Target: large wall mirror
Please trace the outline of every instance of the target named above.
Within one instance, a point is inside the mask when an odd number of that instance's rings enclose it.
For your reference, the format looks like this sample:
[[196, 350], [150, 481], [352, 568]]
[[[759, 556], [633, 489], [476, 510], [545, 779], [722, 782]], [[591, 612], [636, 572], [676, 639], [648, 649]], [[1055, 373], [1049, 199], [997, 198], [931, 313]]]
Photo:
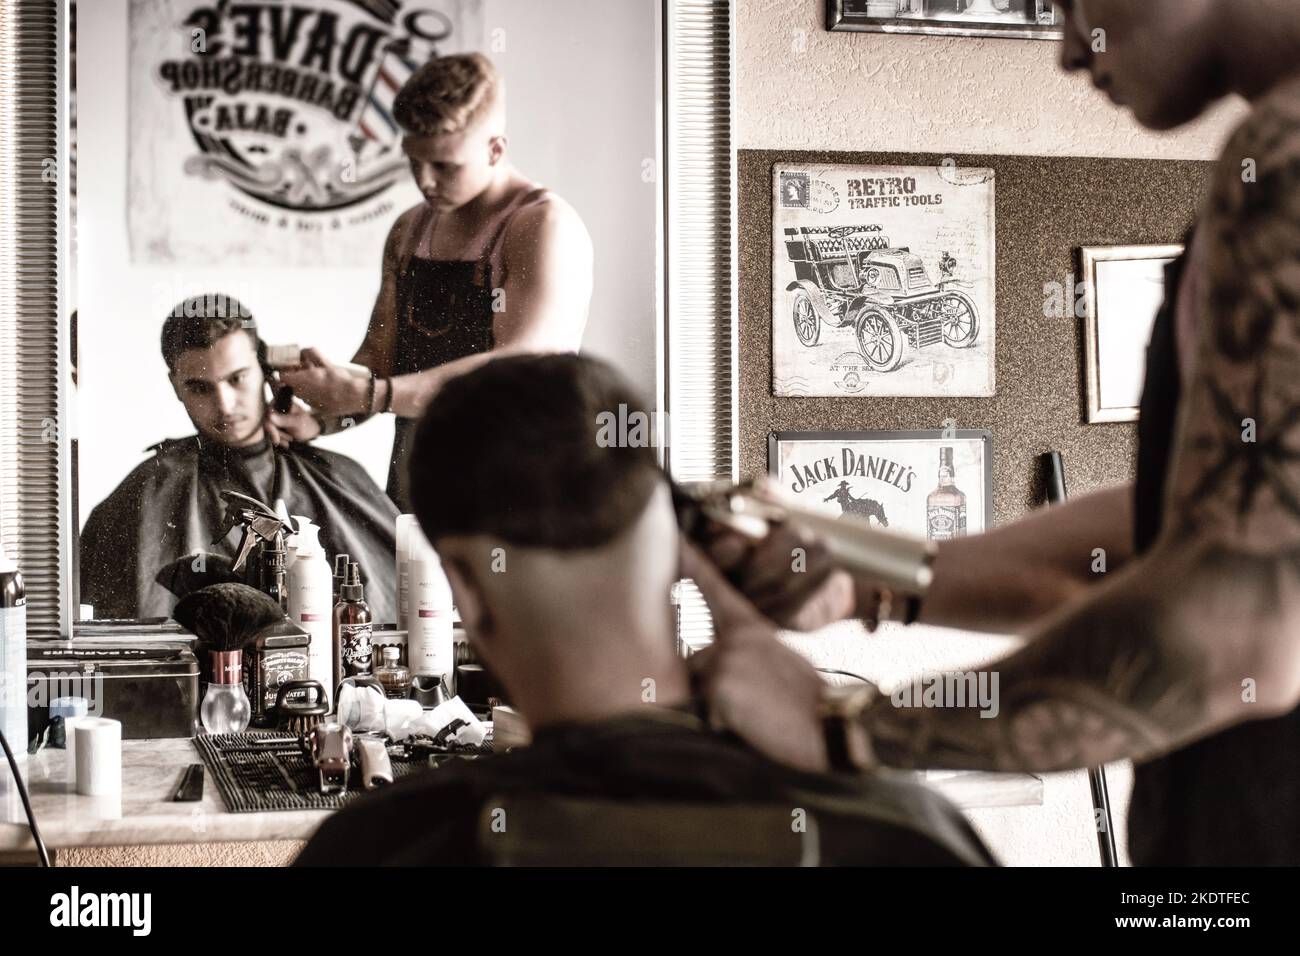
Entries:
[[[222, 491], [234, 490], [313, 518], [329, 551], [371, 552], [377, 620], [389, 619], [393, 525], [403, 490], [390, 472], [404, 440], [402, 415], [374, 414], [347, 405], [349, 363], [376, 367], [372, 318], [394, 265], [411, 293], [395, 292], [397, 333], [425, 343], [414, 363], [444, 356], [424, 301], [430, 290], [489, 321], [510, 288], [509, 241], [516, 218], [548, 202], [563, 209], [564, 309], [590, 302], [572, 345], [611, 361], [666, 415], [664, 461], [682, 478], [733, 475], [729, 363], [732, 349], [732, 150], [729, 137], [731, 3], [708, 0], [254, 0], [0, 0], [0, 39], [32, 69], [15, 91], [7, 189], [29, 197], [47, 232], [18, 216], [4, 226], [6, 302], [0, 404], [0, 533], [28, 576], [32, 636], [69, 634], [93, 604], [93, 618], [165, 619], [175, 598], [154, 580], [162, 567], [201, 550], [233, 557], [239, 531], [224, 532]], [[433, 56], [479, 53], [504, 82], [504, 107], [490, 149], [517, 172], [478, 217], [458, 219], [456, 188], [475, 190], [480, 154], [469, 136], [414, 153], [394, 95]], [[294, 365], [336, 369], [299, 384], [298, 400], [322, 390], [303, 426], [307, 439], [284, 451], [299, 424], [265, 427]], [[364, 405], [382, 412], [388, 389], [368, 376], [357, 378]]]

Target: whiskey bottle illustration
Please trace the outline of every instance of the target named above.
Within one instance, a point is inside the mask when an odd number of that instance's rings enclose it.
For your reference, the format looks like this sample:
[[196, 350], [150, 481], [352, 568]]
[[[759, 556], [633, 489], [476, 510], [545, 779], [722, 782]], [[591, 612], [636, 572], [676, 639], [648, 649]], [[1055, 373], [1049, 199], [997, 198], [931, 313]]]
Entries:
[[945, 540], [966, 535], [967, 497], [954, 483], [953, 451], [952, 447], [941, 447], [940, 452], [939, 485], [927, 498], [927, 537], [931, 540]]

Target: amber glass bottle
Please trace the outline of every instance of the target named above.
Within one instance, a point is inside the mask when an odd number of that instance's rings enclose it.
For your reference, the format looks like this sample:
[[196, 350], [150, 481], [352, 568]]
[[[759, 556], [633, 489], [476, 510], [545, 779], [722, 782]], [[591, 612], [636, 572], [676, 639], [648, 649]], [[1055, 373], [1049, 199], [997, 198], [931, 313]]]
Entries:
[[340, 599], [333, 610], [333, 634], [335, 673], [338, 679], [371, 673], [373, 661], [373, 635], [372, 612], [365, 601], [357, 563], [349, 563], [346, 582], [340, 589]]

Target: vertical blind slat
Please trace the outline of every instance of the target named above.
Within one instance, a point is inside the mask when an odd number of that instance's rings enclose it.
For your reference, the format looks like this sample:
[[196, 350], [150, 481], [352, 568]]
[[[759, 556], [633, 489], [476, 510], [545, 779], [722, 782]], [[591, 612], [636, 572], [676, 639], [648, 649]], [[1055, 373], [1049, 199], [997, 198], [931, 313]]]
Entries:
[[28, 634], [33, 637], [55, 637], [68, 632], [62, 598], [64, 541], [60, 488], [61, 435], [59, 417], [60, 333], [59, 256], [61, 145], [60, 105], [62, 13], [61, 0], [0, 0], [0, 539], [23, 573], [28, 596]]

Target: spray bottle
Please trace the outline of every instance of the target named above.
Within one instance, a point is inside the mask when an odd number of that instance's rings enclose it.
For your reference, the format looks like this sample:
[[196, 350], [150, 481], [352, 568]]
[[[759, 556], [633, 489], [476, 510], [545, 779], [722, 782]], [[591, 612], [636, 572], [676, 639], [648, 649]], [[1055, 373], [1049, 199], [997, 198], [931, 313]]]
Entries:
[[333, 668], [332, 632], [333, 586], [332, 569], [318, 537], [321, 529], [304, 516], [294, 516], [297, 527], [295, 557], [288, 570], [288, 613], [291, 620], [310, 634], [308, 677], [328, 688], [334, 688], [337, 683]]
[[354, 562], [348, 565], [346, 582], [340, 589], [340, 599], [333, 609], [332, 628], [334, 668], [338, 679], [372, 673], [373, 639], [372, 613], [364, 598], [363, 588], [359, 575], [359, 565]]
[[232, 490], [220, 492], [226, 508], [221, 530], [216, 540], [220, 542], [235, 526], [243, 529], [236, 557], [231, 566], [232, 572], [244, 571], [246, 583], [270, 595], [287, 613], [286, 531], [293, 531], [292, 525], [262, 502]]
[[0, 544], [0, 728], [17, 761], [25, 760], [27, 745], [27, 710], [26, 687], [27, 680], [26, 611], [26, 598], [23, 580], [15, 562], [8, 558]]

